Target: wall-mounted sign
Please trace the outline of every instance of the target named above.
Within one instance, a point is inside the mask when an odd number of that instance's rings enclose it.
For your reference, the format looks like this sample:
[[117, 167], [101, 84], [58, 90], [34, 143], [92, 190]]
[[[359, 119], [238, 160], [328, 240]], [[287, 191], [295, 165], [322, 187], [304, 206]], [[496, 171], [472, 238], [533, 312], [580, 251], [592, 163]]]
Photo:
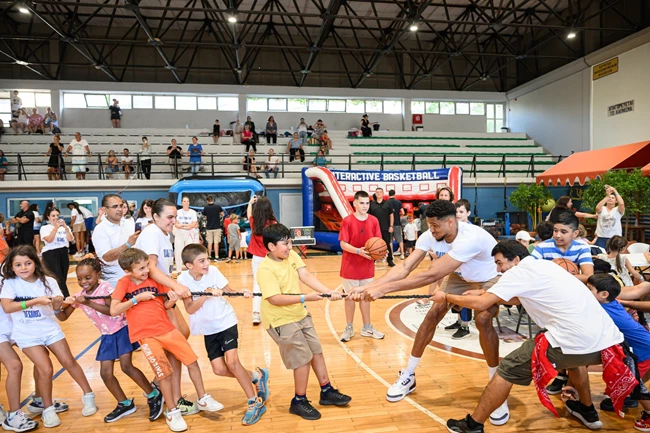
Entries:
[[593, 69], [593, 81], [597, 80], [604, 77], [618, 72], [618, 57], [616, 57], [607, 61], [594, 66]]
[[630, 100], [625, 102], [613, 105], [608, 107], [608, 117], [609, 117], [629, 112], [634, 111], [634, 100]]

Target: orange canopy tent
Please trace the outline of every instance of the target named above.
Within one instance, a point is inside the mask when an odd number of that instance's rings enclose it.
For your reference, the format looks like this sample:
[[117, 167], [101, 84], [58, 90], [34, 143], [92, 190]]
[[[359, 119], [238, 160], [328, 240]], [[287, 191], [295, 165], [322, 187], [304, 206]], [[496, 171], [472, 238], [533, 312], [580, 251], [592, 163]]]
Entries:
[[645, 176], [650, 176], [650, 164], [649, 164], [642, 168], [642, 171]]
[[537, 183], [544, 184], [549, 186], [556, 185], [572, 184], [577, 182], [582, 186], [589, 180], [597, 177], [612, 169], [630, 169], [643, 167], [646, 163], [648, 165], [643, 169], [646, 174], [650, 176], [650, 140], [636, 143], [608, 148], [574, 153], [536, 177]]

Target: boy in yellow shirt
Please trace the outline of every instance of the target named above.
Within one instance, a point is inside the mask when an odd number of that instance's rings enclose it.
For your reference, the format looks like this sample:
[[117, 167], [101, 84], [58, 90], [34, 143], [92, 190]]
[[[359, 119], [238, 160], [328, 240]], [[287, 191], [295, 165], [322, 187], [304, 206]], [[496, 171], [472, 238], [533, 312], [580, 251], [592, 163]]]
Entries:
[[[263, 326], [279, 347], [282, 360], [286, 368], [294, 371], [295, 395], [291, 402], [290, 412], [307, 420], [319, 420], [322, 414], [309, 403], [306, 397], [307, 386], [311, 366], [319, 380], [321, 390], [319, 403], [323, 406], [346, 406], [352, 398], [341, 393], [331, 385], [319, 340], [305, 302], [322, 300], [322, 294], [329, 294], [333, 301], [342, 299], [341, 294], [326, 287], [314, 276], [308, 272], [304, 263], [293, 250], [289, 229], [281, 224], [273, 224], [263, 229], [263, 241], [269, 252], [258, 268], [257, 278], [262, 292], [262, 300], [261, 313]], [[317, 292], [300, 294], [299, 280]]]

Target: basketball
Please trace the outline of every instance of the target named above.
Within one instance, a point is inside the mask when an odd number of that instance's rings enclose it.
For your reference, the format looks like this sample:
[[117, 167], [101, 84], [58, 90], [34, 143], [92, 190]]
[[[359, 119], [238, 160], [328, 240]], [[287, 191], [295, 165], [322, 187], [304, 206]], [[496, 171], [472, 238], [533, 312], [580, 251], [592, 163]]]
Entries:
[[385, 242], [382, 238], [372, 237], [366, 242], [364, 247], [367, 252], [373, 260], [378, 260], [382, 259], [386, 256], [387, 250], [387, 246]]
[[577, 275], [580, 274], [580, 270], [578, 266], [573, 262], [567, 259], [561, 258], [557, 258], [552, 261], [557, 264], [567, 271], [573, 275]]

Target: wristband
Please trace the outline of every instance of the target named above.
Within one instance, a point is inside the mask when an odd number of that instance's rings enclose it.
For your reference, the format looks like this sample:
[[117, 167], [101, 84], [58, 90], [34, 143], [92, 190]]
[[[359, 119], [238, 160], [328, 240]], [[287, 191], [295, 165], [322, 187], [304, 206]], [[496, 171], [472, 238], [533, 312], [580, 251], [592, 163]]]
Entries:
[[27, 301], [21, 301], [20, 305], [21, 305], [22, 310], [26, 310], [27, 309], [26, 302]]
[[126, 243], [125, 241], [125, 245], [128, 247], [126, 248], [132, 248], [132, 246], [128, 241]]
[[305, 295], [303, 294], [300, 299], [302, 304], [306, 303], [305, 302]]
[[62, 310], [54, 310], [54, 313], [57, 314], [61, 313]]
[[356, 249], [356, 254], [359, 255], [359, 249]]
[[132, 297], [131, 299], [131, 303], [132, 302], [134, 306], [138, 304], [138, 302], [135, 297]]

